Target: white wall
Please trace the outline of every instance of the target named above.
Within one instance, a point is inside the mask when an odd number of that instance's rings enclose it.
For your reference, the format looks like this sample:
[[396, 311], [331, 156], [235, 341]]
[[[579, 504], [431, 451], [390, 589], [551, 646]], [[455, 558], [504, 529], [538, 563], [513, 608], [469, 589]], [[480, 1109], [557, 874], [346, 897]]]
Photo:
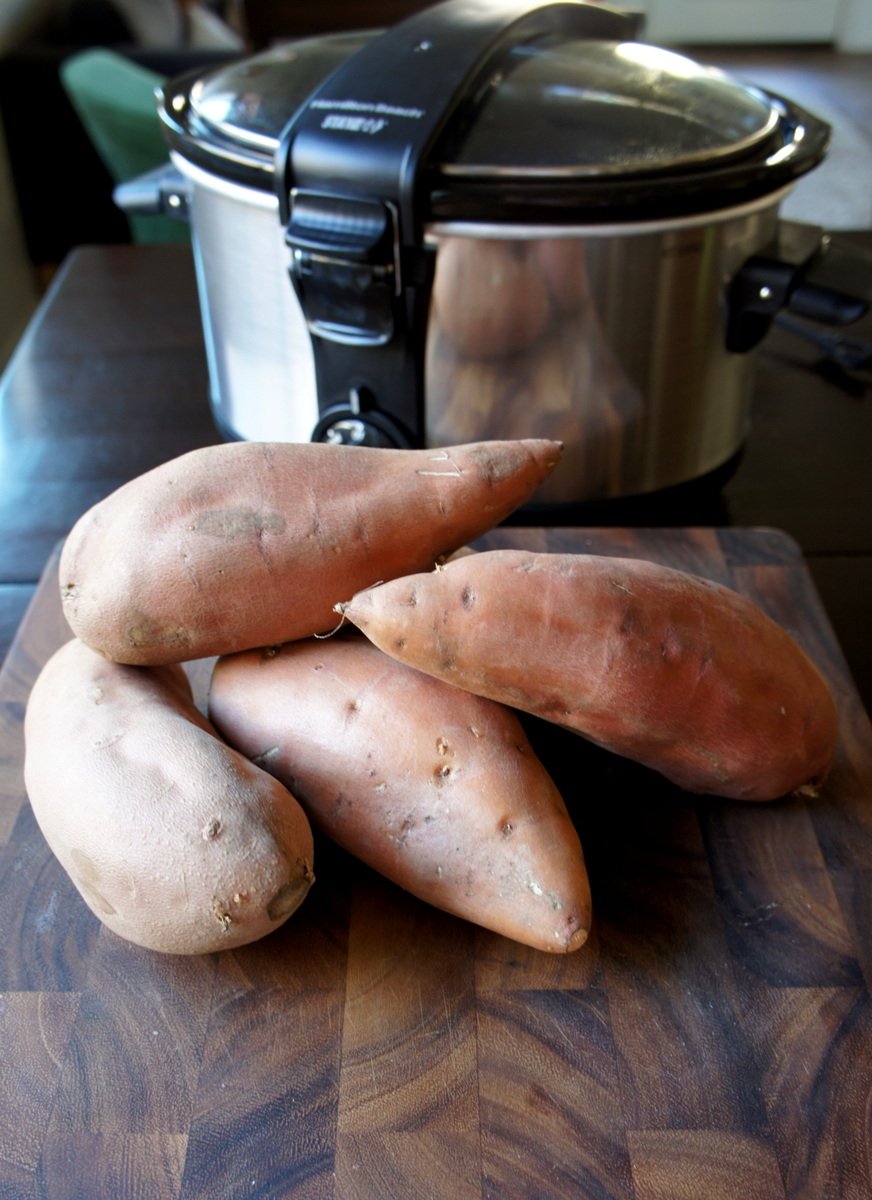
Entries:
[[847, 51], [868, 52], [872, 51], [872, 0], [841, 0], [836, 23], [836, 42], [839, 48]]
[[635, 0], [618, 0], [618, 6], [640, 10], [646, 14], [646, 39], [664, 44], [699, 44], [710, 43], [731, 44], [762, 42], [777, 44], [828, 42], [847, 52], [872, 52], [872, 0]]

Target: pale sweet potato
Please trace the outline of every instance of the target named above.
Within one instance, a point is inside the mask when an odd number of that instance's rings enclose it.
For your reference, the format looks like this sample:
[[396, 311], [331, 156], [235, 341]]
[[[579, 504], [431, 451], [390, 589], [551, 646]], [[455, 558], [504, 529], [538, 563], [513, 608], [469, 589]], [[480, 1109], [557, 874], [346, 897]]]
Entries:
[[536, 756], [516, 716], [510, 709], [451, 687], [394, 662], [359, 635], [296, 642], [272, 651], [243, 653], [219, 660], [212, 678], [209, 715], [224, 738], [282, 781], [299, 799], [314, 825], [373, 868], [425, 902], [545, 952], [569, 952], [583, 944], [590, 924], [590, 894], [581, 845], [559, 792]]
[[186, 955], [232, 948], [259, 938], [278, 928], [302, 903], [313, 881], [313, 836], [307, 816], [287, 789], [221, 741], [195, 705], [186, 673], [181, 666], [142, 668], [111, 664], [74, 639], [55, 652], [40, 673], [29, 697], [25, 720], [25, 784], [36, 819], [49, 846], [98, 920], [126, 940], [156, 951]]
[[688, 791], [752, 800], [772, 799], [801, 789], [814, 790], [828, 773], [837, 747], [838, 725], [834, 700], [822, 675], [792, 637], [756, 605], [730, 588], [656, 563], [598, 556], [494, 550], [462, 558], [432, 572], [403, 578], [361, 593], [337, 608], [384, 651], [431, 675], [572, 729], [611, 751], [649, 766]]
[[65, 542], [60, 563], [60, 583], [65, 615], [74, 634], [112, 661], [151, 665], [204, 658], [307, 636], [331, 627], [335, 603], [360, 588], [412, 571], [420, 571], [496, 524], [529, 498], [558, 462], [561, 448], [557, 441], [485, 442], [436, 450], [396, 450], [321, 444], [231, 443], [195, 450], [130, 481], [79, 518]]

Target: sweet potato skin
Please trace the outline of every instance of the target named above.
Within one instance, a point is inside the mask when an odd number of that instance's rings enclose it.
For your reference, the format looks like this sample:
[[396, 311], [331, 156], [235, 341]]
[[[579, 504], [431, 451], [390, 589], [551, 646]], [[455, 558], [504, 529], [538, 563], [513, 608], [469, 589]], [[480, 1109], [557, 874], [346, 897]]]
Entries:
[[417, 669], [574, 730], [607, 749], [653, 768], [685, 790], [737, 799], [766, 800], [804, 789], [814, 791], [828, 773], [836, 750], [839, 726], [834, 700], [820, 672], [788, 633], [747, 598], [724, 586], [656, 563], [598, 556], [494, 550], [456, 560], [432, 572], [394, 581], [359, 594], [339, 609], [380, 648]]
[[370, 866], [425, 902], [539, 950], [561, 953], [576, 950], [585, 940], [590, 924], [590, 892], [581, 844], [559, 793], [530, 745], [516, 715], [500, 705], [452, 688], [393, 661], [357, 634], [287, 644], [271, 652], [251, 651], [220, 659], [213, 674], [209, 705], [210, 718], [226, 740], [276, 776], [298, 796], [314, 825]]
[[437, 560], [497, 524], [531, 496], [557, 463], [562, 448], [556, 441], [484, 442], [442, 450], [395, 450], [320, 444], [231, 443], [195, 450], [130, 481], [82, 515], [68, 535], [60, 559], [60, 586], [65, 616], [75, 636], [113, 661], [144, 665], [184, 662], [304, 637], [328, 629], [334, 623], [333, 606], [353, 591], [404, 573], [428, 569]]
[[73, 638], [48, 660], [31, 691], [25, 717], [25, 785], [37, 820], [49, 846], [94, 914], [120, 937], [157, 952], [192, 955], [230, 948], [258, 939], [280, 926], [302, 903], [314, 879], [312, 829], [303, 811], [286, 789], [223, 743], [195, 706], [186, 673], [181, 666], [142, 668], [111, 664]]

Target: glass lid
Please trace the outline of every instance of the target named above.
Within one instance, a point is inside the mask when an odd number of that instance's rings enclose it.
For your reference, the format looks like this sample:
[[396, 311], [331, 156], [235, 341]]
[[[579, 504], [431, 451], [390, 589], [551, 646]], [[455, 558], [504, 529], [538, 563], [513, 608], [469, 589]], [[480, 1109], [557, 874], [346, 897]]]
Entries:
[[[471, 177], [506, 173], [524, 175], [595, 175], [671, 169], [688, 164], [715, 164], [726, 156], [743, 155], [769, 136], [778, 125], [778, 114], [765, 94], [741, 85], [720, 71], [700, 65], [677, 53], [638, 42], [570, 41], [555, 33], [508, 51], [482, 91], [462, 106], [436, 151], [441, 172]], [[273, 153], [286, 122], [330, 73], [376, 35], [370, 31], [307, 39], [283, 45], [200, 78], [189, 88], [188, 133], [217, 138], [253, 152]]]
[[[169, 82], [158, 105], [166, 139], [181, 156], [229, 180], [284, 194], [288, 174], [278, 160], [299, 147], [299, 126], [278, 152], [295, 117], [308, 122], [306, 162], [313, 165], [312, 136], [317, 136], [325, 173], [301, 186], [321, 192], [344, 187], [351, 178], [365, 183], [385, 144], [402, 143], [405, 118], [420, 111], [437, 132], [416, 165], [415, 201], [433, 220], [478, 219], [499, 212], [501, 220], [550, 219], [550, 214], [599, 216], [622, 209], [648, 213], [719, 208], [783, 187], [818, 163], [826, 149], [829, 127], [790, 102], [672, 50], [629, 39], [613, 30], [608, 38], [550, 28], [500, 44], [457, 90], [447, 86], [443, 71], [424, 70], [422, 79], [390, 70], [396, 30], [361, 30], [292, 41], [198, 76], [191, 75]], [[382, 100], [377, 121], [353, 116]], [[440, 87], [447, 92], [439, 113]]]
[[252, 150], [273, 153], [286, 122], [331, 72], [372, 38], [373, 33], [348, 33], [300, 40], [282, 45], [204, 76], [192, 84], [187, 100], [189, 129], [205, 137], [212, 135]]
[[766, 94], [741, 84], [717, 69], [705, 67], [676, 52], [637, 42], [567, 41], [550, 36], [512, 50], [476, 102], [474, 118], [454, 124], [439, 147], [440, 170], [469, 178], [503, 174], [552, 177], [567, 174], [579, 177], [638, 173], [704, 166], [716, 167], [726, 159], [750, 154], [778, 128], [779, 113]]

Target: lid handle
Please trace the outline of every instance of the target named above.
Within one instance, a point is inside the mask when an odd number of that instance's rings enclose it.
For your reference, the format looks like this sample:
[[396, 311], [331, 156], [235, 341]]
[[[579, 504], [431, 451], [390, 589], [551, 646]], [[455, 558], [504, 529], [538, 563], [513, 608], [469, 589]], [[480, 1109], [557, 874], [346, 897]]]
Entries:
[[[312, 334], [321, 410], [343, 405], [343, 398], [363, 386], [373, 399], [373, 409], [385, 412], [405, 430], [411, 445], [423, 439], [423, 337], [411, 333], [424, 317], [433, 268], [432, 255], [422, 247], [422, 220], [416, 194], [420, 170], [432, 146], [458, 107], [490, 77], [498, 59], [508, 49], [553, 31], [580, 38], [627, 40], [638, 34], [639, 15], [577, 0], [538, 3], [534, 0], [446, 0], [411, 16], [372, 40], [328, 77], [291, 118], [280, 136], [276, 174], [281, 216], [292, 253], [291, 274]], [[343, 271], [344, 293], [348, 301], [359, 279], [358, 294], [333, 329], [323, 321], [326, 287], [336, 292], [337, 270]], [[380, 367], [377, 356], [386, 346], [391, 348]], [[361, 203], [368, 209], [361, 222]], [[353, 271], [365, 259], [365, 270]]]

